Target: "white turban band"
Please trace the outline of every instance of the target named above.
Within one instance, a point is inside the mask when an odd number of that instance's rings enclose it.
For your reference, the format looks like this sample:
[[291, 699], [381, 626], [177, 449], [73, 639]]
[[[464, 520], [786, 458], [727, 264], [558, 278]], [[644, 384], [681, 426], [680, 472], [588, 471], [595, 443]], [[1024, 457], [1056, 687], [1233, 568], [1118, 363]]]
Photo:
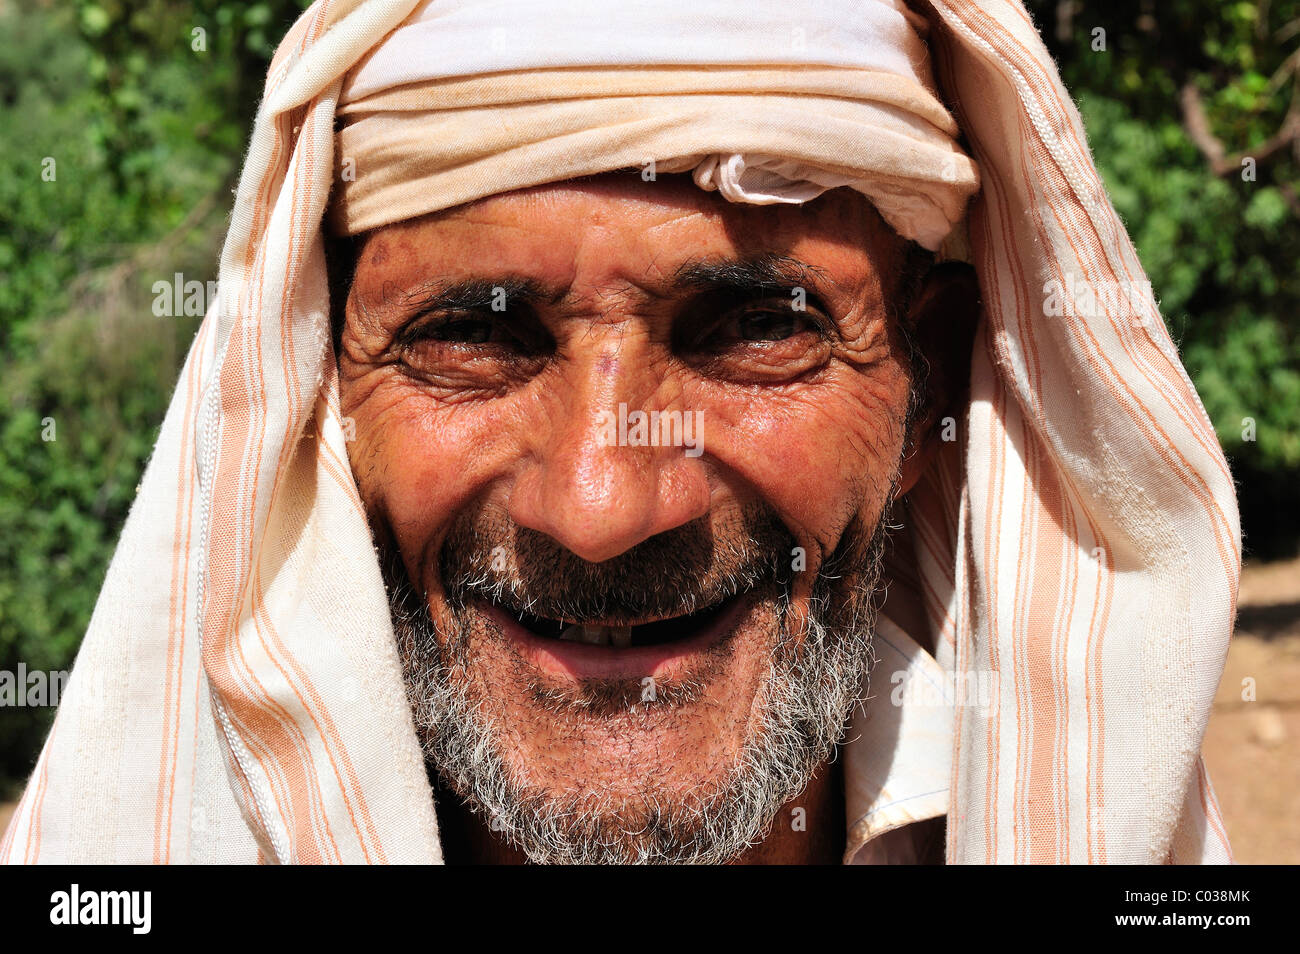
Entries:
[[958, 223], [979, 183], [977, 168], [957, 143], [958, 127], [935, 93], [920, 22], [900, 1], [737, 4], [714, 0], [672, 7], [643, 1], [592, 6], [516, 0], [438, 0], [424, 3], [347, 76], [340, 99], [336, 157], [338, 184], [329, 215], [332, 232], [349, 235], [514, 189], [624, 168], [655, 174], [692, 171], [696, 184], [734, 201], [759, 204], [804, 202], [844, 185], [865, 194], [897, 233], [935, 251]]

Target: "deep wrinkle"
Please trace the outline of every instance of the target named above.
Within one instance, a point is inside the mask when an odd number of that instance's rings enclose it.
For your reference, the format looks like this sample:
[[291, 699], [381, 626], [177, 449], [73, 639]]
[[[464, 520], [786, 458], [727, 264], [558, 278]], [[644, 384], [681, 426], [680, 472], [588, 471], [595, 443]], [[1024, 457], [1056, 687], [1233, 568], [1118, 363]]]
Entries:
[[[931, 337], [966, 334], [977, 299], [970, 282], [951, 271], [915, 269], [915, 248], [888, 229], [860, 194], [837, 189], [799, 208], [733, 205], [677, 176], [650, 183], [613, 176], [513, 192], [375, 231], [361, 240], [340, 333], [339, 363], [343, 411], [358, 427], [349, 452], [376, 539], [417, 605], [399, 616], [427, 615], [433, 660], [459, 659], [452, 681], [472, 699], [500, 741], [499, 776], [527, 784], [530, 797], [560, 804], [577, 792], [598, 792], [615, 828], [651, 790], [656, 804], [686, 819], [695, 795], [721, 783], [770, 715], [769, 682], [780, 644], [796, 658], [814, 630], [830, 639], [849, 633], [853, 587], [870, 584], [866, 541], [877, 538], [891, 499], [904, 495], [926, 465], [935, 421], [963, 383], [938, 359], [918, 392], [916, 366]], [[602, 692], [579, 670], [544, 668], [487, 624], [482, 611], [450, 602], [439, 553], [471, 516], [483, 536], [462, 544], [485, 560], [503, 555], [497, 577], [531, 599], [556, 586], [575, 598], [613, 586], [621, 554], [646, 553], [626, 579], [687, 598], [708, 582], [709, 570], [675, 580], [673, 551], [643, 547], [688, 526], [705, 527], [716, 568], [756, 540], [739, 517], [758, 508], [773, 518], [789, 542], [760, 544], [763, 555], [801, 565], [780, 597], [763, 593], [726, 642], [726, 654], [663, 654], [654, 672], [624, 672]], [[730, 860], [824, 860], [837, 797], [827, 765], [811, 765], [793, 788], [819, 837], [771, 824]], [[601, 414], [620, 408], [701, 414], [703, 453], [696, 458], [673, 446], [608, 446], [598, 437]], [[688, 687], [637, 718], [624, 718], [599, 701], [626, 697], [629, 680], [651, 677]], [[527, 846], [502, 844], [461, 784], [462, 805], [447, 810], [482, 855], [502, 858]], [[547, 558], [519, 543], [527, 534], [549, 543]], [[431, 320], [445, 330], [392, 342]], [[836, 552], [835, 580], [814, 591]], [[803, 312], [786, 306], [803, 288]]]

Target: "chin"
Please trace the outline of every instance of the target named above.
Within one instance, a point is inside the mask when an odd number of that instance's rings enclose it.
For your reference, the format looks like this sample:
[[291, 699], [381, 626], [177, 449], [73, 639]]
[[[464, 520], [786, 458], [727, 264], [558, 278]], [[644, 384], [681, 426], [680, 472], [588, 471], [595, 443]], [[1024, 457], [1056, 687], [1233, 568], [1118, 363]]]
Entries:
[[[447, 788], [492, 831], [536, 862], [601, 863], [638, 862], [714, 863], [728, 861], [764, 839], [778, 811], [797, 795], [831, 755], [863, 690], [870, 652], [873, 598], [883, 538], [878, 533], [866, 561], [831, 564], [797, 599], [790, 579], [773, 570], [784, 542], [725, 551], [762, 555], [676, 588], [663, 572], [647, 576], [638, 555], [610, 564], [572, 564], [572, 572], [558, 572], [539, 559], [518, 559], [516, 566], [546, 568], [552, 590], [530, 590], [506, 572], [497, 586], [477, 563], [456, 572], [426, 570], [424, 597], [402, 582], [392, 585], [393, 617], [416, 727], [429, 764]], [[700, 566], [719, 567], [719, 560], [701, 550]], [[444, 551], [463, 555], [474, 549], [463, 543]]]
[[514, 781], [561, 799], [670, 800], [698, 796], [723, 781], [762, 722], [764, 687], [771, 678], [780, 639], [779, 612], [775, 595], [752, 590], [691, 614], [647, 620], [623, 618], [589, 621], [583, 626], [518, 614], [487, 602], [471, 608], [468, 652], [459, 655], [462, 684], [511, 744], [501, 755]]

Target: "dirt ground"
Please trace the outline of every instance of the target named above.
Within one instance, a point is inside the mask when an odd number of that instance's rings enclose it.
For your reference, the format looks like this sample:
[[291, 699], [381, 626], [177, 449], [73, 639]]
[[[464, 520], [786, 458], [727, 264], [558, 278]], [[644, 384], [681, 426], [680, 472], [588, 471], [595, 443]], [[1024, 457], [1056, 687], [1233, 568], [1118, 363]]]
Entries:
[[1202, 749], [1219, 801], [1237, 862], [1300, 864], [1300, 561], [1296, 560], [1244, 568], [1238, 623]]
[[[1300, 564], [1300, 560], [1246, 567], [1243, 574], [1238, 625], [1216, 699], [1203, 750], [1238, 864], [1300, 863]], [[0, 803], [0, 832], [6, 827], [15, 805]]]

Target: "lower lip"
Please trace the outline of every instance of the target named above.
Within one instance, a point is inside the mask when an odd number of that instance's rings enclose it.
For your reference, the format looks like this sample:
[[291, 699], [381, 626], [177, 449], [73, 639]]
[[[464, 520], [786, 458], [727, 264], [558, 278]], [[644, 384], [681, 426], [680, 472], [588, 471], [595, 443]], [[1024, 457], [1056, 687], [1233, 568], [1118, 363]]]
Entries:
[[490, 619], [510, 638], [525, 660], [544, 672], [572, 680], [595, 679], [607, 680], [652, 677], [662, 680], [674, 678], [690, 668], [699, 657], [730, 636], [742, 620], [753, 601], [749, 596], [736, 600], [704, 629], [688, 639], [650, 646], [617, 649], [537, 636], [504, 611], [490, 604], [478, 603], [476, 608]]

